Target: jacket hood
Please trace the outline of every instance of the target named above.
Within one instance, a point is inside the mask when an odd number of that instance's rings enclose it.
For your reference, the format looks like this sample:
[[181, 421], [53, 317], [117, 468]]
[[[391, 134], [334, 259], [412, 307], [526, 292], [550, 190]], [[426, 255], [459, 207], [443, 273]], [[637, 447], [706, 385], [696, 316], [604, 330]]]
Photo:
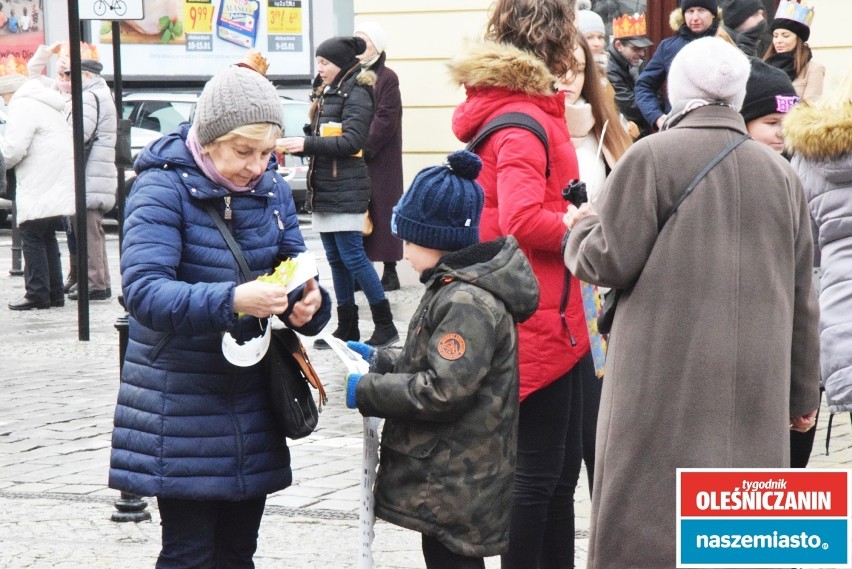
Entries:
[[445, 255], [433, 271], [424, 275], [429, 287], [437, 279], [451, 279], [466, 282], [488, 291], [503, 302], [515, 321], [522, 322], [526, 320], [536, 311], [539, 301], [539, 287], [527, 258], [519, 248], [516, 239], [511, 236], [477, 244]]
[[818, 108], [803, 102], [791, 109], [784, 120], [785, 143], [788, 149], [807, 158], [815, 160], [835, 158], [845, 153], [852, 152], [852, 103], [848, 103], [839, 110], [835, 108]]
[[10, 100], [10, 104], [17, 99], [22, 98], [28, 98], [37, 100], [48, 106], [61, 112], [64, 110], [66, 102], [64, 96], [54, 89], [48, 87], [38, 80], [28, 80], [17, 90]]
[[456, 84], [468, 87], [496, 87], [534, 95], [553, 95], [556, 78], [542, 61], [531, 53], [511, 45], [487, 41], [468, 48], [463, 55], [458, 56], [448, 63], [451, 78]]

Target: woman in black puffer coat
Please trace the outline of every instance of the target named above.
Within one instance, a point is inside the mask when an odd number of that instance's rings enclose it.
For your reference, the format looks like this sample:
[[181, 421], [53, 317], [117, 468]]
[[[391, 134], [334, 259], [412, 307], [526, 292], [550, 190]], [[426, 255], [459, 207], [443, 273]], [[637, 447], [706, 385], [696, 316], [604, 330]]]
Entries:
[[[318, 73], [311, 112], [311, 123], [306, 128], [306, 136], [279, 139], [278, 146], [292, 153], [307, 155], [312, 158], [308, 178], [308, 198], [306, 204], [312, 213], [313, 229], [320, 233], [332, 274], [338, 312], [338, 327], [331, 335], [342, 340], [359, 340], [358, 311], [354, 296], [356, 280], [367, 297], [376, 329], [366, 344], [377, 347], [387, 346], [400, 339], [379, 278], [364, 249], [362, 232], [370, 198], [370, 178], [363, 156], [375, 104], [373, 90], [376, 78], [375, 73], [361, 70], [357, 56], [367, 48], [364, 40], [356, 37], [335, 37], [320, 43], [316, 52]], [[322, 338], [314, 343], [315, 348], [330, 348]]]

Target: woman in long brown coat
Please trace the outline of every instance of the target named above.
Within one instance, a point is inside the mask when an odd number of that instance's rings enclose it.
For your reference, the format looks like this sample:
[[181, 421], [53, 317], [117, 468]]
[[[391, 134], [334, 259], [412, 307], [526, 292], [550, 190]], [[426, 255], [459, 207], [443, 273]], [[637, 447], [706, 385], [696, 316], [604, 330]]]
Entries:
[[385, 65], [386, 57], [387, 36], [382, 27], [374, 22], [363, 22], [356, 27], [355, 34], [367, 42], [367, 50], [360, 57], [362, 66], [376, 73], [377, 81], [374, 86], [375, 100], [375, 113], [370, 126], [365, 152], [365, 158], [371, 180], [371, 196], [369, 212], [373, 222], [373, 233], [364, 239], [364, 245], [368, 258], [373, 262], [380, 262], [384, 264], [381, 282], [385, 291], [398, 290], [400, 286], [395, 264], [402, 259], [402, 241], [391, 233], [390, 224], [392, 209], [403, 193], [402, 144], [402, 108], [398, 77], [394, 71]]
[[789, 466], [789, 428], [809, 429], [818, 404], [818, 310], [811, 278], [813, 248], [809, 215], [800, 181], [784, 159], [765, 145], [748, 139], [711, 170], [659, 232], [658, 224], [692, 179], [715, 155], [747, 131], [738, 110], [744, 97], [750, 63], [736, 48], [717, 38], [703, 38], [686, 45], [672, 63], [668, 86], [673, 109], [664, 131], [636, 142], [619, 161], [596, 201], [597, 214], [571, 208], [565, 218], [570, 229], [564, 257], [571, 272], [586, 281], [609, 287], [636, 286], [621, 299], [612, 330], [598, 424], [588, 569], [674, 568], [676, 564], [676, 468], [780, 468]]

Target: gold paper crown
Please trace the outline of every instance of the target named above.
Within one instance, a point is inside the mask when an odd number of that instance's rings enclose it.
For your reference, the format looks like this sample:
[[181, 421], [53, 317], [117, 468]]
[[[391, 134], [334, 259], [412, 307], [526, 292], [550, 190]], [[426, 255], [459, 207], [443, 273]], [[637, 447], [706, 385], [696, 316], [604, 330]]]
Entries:
[[799, 23], [810, 28], [814, 17], [814, 9], [810, 2], [799, 0], [782, 0], [780, 3], [776, 13], [775, 18], [785, 18]]
[[614, 39], [618, 39], [643, 36], [647, 35], [646, 17], [645, 13], [630, 15], [626, 14], [613, 20], [613, 31]]

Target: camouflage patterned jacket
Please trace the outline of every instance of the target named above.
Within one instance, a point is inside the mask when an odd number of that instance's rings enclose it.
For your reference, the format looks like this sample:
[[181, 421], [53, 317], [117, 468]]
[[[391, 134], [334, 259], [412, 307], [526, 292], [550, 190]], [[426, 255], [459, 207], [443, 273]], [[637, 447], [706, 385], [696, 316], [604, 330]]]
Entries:
[[508, 545], [509, 517], [516, 453], [519, 390], [516, 324], [529, 318], [538, 305], [539, 288], [528, 262], [512, 236], [480, 244], [444, 256], [436, 268], [422, 277], [427, 289], [410, 323], [406, 344], [397, 358], [382, 350], [376, 372], [365, 374], [357, 385], [356, 400], [361, 414], [386, 418], [382, 436], [380, 463], [375, 491], [377, 517], [436, 538], [451, 551], [468, 556], [482, 557], [500, 554]]

